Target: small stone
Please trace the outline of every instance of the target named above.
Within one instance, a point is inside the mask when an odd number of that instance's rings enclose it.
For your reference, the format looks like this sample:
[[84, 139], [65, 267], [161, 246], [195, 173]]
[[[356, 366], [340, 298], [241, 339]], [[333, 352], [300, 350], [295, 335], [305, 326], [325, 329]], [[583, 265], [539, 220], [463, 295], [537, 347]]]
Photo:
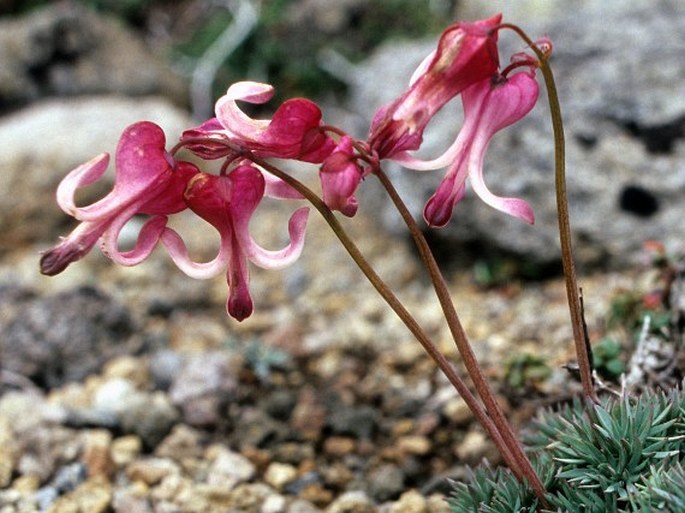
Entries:
[[256, 467], [251, 461], [242, 455], [232, 451], [225, 446], [217, 445], [213, 445], [208, 448], [206, 452], [206, 456], [211, 462], [208, 472], [208, 484], [224, 486], [229, 490], [235, 488], [238, 484], [246, 482], [253, 478], [256, 472]]
[[297, 478], [298, 472], [294, 466], [285, 463], [273, 462], [267, 468], [264, 474], [264, 478], [265, 482], [273, 487], [278, 491], [282, 491], [285, 486]]
[[101, 430], [92, 430], [84, 433], [84, 444], [82, 460], [86, 468], [89, 477], [103, 476], [104, 477], [111, 477], [114, 473], [116, 467], [111, 454], [112, 435], [109, 431]]
[[356, 442], [352, 437], [332, 436], [325, 440], [324, 445], [324, 452], [334, 456], [343, 456], [354, 452], [356, 446]]
[[404, 453], [414, 455], [424, 455], [429, 453], [432, 447], [432, 445], [429, 439], [423, 436], [415, 435], [407, 435], [398, 439], [397, 444], [398, 448]]
[[150, 383], [150, 375], [149, 368], [142, 359], [127, 355], [117, 357], [106, 363], [101, 374], [107, 379], [120, 378], [127, 380], [139, 389], [144, 389], [148, 387]]
[[112, 459], [117, 467], [122, 467], [131, 463], [137, 459], [142, 450], [142, 441], [137, 435], [127, 435], [126, 436], [120, 437], [112, 441], [111, 450]]
[[468, 432], [467, 432], [460, 444], [456, 448], [455, 452], [460, 461], [465, 464], [474, 465], [478, 464], [492, 447], [490, 443], [483, 432], [479, 431], [473, 430]]
[[126, 473], [129, 479], [133, 481], [141, 481], [150, 486], [156, 485], [169, 475], [176, 475], [180, 474], [180, 470], [177, 464], [168, 459], [151, 457], [132, 462], [126, 469]]
[[287, 502], [285, 497], [275, 494], [271, 494], [265, 498], [258, 513], [284, 513], [285, 511]]
[[152, 513], [153, 511], [148, 499], [145, 495], [140, 493], [132, 487], [121, 489], [117, 489], [114, 493], [112, 504], [112, 507], [115, 513]]
[[457, 426], [464, 426], [469, 424], [473, 419], [473, 414], [462, 397], [453, 397], [447, 401], [443, 407], [443, 414]]
[[333, 495], [331, 491], [323, 487], [317, 483], [313, 483], [305, 486], [299, 491], [298, 497], [321, 507], [325, 507], [326, 505], [330, 504], [333, 499]]
[[447, 501], [445, 496], [440, 494], [433, 494], [427, 498], [427, 505], [428, 513], [451, 513], [451, 509]]
[[416, 490], [409, 490], [401, 495], [397, 501], [390, 507], [389, 513], [428, 513], [428, 504], [426, 499]]
[[0, 488], [5, 488], [10, 484], [16, 463], [18, 449], [16, 445], [14, 433], [7, 419], [0, 417]]
[[321, 510], [309, 501], [302, 499], [297, 498], [291, 502], [286, 511], [286, 513], [320, 513]]
[[360, 491], [353, 491], [344, 493], [340, 496], [326, 509], [326, 513], [376, 513], [378, 509], [364, 492]]
[[370, 496], [378, 502], [382, 502], [396, 498], [404, 489], [404, 475], [401, 469], [395, 465], [391, 464], [384, 464], [372, 470], [368, 476], [368, 487]]
[[73, 491], [58, 498], [48, 509], [48, 513], [78, 513], [82, 512], [95, 513], [104, 513], [109, 510], [112, 499], [112, 492], [111, 485], [105, 479], [97, 478], [85, 482], [79, 486]]
[[171, 403], [167, 395], [161, 392], [156, 392], [151, 394], [139, 393], [132, 397], [128, 406], [120, 415], [122, 427], [125, 431], [138, 435], [146, 448], [155, 448], [163, 438], [168, 434], [172, 427], [179, 419], [179, 413]]
[[184, 424], [178, 424], [173, 428], [169, 434], [156, 448], [155, 452], [156, 456], [172, 458], [178, 461], [190, 458], [201, 458], [204, 452], [202, 444], [202, 435], [199, 431]]

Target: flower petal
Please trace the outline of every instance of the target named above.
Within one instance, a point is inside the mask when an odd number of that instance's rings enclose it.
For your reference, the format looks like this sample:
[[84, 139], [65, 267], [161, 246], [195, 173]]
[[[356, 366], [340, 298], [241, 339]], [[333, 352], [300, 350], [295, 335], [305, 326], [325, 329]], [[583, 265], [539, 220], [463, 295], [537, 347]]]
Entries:
[[274, 251], [267, 250], [258, 245], [252, 238], [247, 230], [247, 226], [244, 226], [236, 224], [236, 234], [239, 239], [241, 247], [247, 257], [254, 263], [262, 268], [271, 269], [279, 269], [291, 264], [300, 256], [304, 245], [306, 228], [309, 212], [309, 207], [301, 207], [293, 213], [288, 224], [288, 229], [291, 242], [284, 248], [280, 250]]
[[74, 198], [77, 189], [91, 184], [98, 180], [105, 172], [109, 163], [109, 154], [103, 153], [72, 170], [60, 183], [58, 186], [56, 194], [57, 203], [64, 212], [80, 220], [84, 220], [80, 213], [81, 209], [75, 205]]
[[217, 276], [225, 269], [228, 264], [230, 255], [230, 248], [222, 241], [218, 254], [213, 260], [203, 263], [193, 261], [190, 257], [186, 246], [181, 237], [173, 230], [166, 227], [159, 238], [178, 268], [184, 273], [190, 277], [196, 279], [208, 279]]
[[135, 212], [135, 207], [130, 210], [131, 214], [119, 216], [103, 235], [101, 247], [103, 254], [119, 265], [128, 266], [133, 266], [139, 264], [151, 254], [167, 224], [167, 217], [160, 215], [152, 217], [146, 221], [144, 225], [140, 229], [136, 243], [133, 249], [123, 252], [119, 251], [118, 240], [121, 230]]
[[52, 276], [60, 273], [65, 270], [68, 265], [82, 258], [90, 251], [107, 227], [109, 223], [105, 222], [92, 221], [90, 222], [82, 222], [72, 231], [68, 237], [62, 239], [60, 243], [43, 254], [40, 261], [40, 270], [42, 274]]
[[469, 86], [491, 76], [498, 69], [497, 40], [497, 33], [495, 29], [502, 19], [500, 14], [489, 19], [471, 23], [457, 23], [449, 27], [442, 34], [437, 48], [428, 64], [424, 61], [419, 67], [424, 73], [412, 75], [412, 83], [407, 91], [392, 102], [382, 107], [374, 116], [369, 135], [369, 144], [377, 153], [380, 158], [390, 158], [402, 152], [418, 149], [421, 144], [425, 127], [435, 114], [449, 101]]
[[165, 152], [165, 138], [164, 133], [160, 127], [150, 122], [140, 122], [128, 127], [123, 133], [120, 139], [116, 154], [116, 172], [113, 190], [105, 197], [93, 204], [79, 209], [78, 214], [78, 219], [85, 220], [94, 220], [113, 215], [144, 195], [156, 192], [156, 186], [165, 182], [171, 174], [174, 163], [170, 156]]

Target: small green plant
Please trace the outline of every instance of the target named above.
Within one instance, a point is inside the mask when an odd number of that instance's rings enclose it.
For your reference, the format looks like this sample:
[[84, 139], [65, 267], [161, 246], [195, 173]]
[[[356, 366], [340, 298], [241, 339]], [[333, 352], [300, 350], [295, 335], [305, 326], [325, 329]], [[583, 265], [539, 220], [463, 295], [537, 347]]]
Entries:
[[682, 466], [685, 455], [685, 395], [682, 390], [674, 390], [669, 393], [647, 392], [638, 397], [604, 398], [599, 405], [587, 406], [579, 399], [557, 411], [548, 411], [542, 414], [525, 440], [537, 471], [545, 484], [550, 509], [538, 509], [537, 499], [529, 488], [519, 484], [508, 471], [486, 467], [474, 471], [472, 482], [455, 484], [449, 502], [453, 512], [502, 512], [555, 511], [567, 513], [626, 513], [656, 511], [685, 511], [685, 471]]
[[518, 392], [524, 392], [531, 388], [535, 388], [535, 385], [547, 379], [551, 374], [551, 370], [544, 358], [528, 353], [518, 353], [507, 360], [505, 367], [505, 383], [512, 389]]
[[613, 338], [606, 337], [593, 346], [593, 362], [595, 370], [603, 376], [612, 380], [617, 380], [626, 369], [625, 363], [621, 358], [623, 353], [623, 349], [620, 342]]

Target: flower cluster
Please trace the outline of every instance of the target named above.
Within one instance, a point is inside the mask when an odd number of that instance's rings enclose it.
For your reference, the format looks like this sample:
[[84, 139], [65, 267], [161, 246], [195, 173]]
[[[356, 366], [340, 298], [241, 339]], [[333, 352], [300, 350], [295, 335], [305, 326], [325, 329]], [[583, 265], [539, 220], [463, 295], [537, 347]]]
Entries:
[[[194, 164], [176, 159], [175, 152], [166, 150], [165, 134], [152, 122], [139, 122], [124, 130], [116, 151], [114, 188], [107, 196], [89, 206], [77, 207], [73, 198], [77, 189], [97, 181], [108, 168], [109, 156], [105, 153], [71, 171], [58, 187], [57, 200], [63, 211], [81, 222], [73, 232], [41, 257], [41, 272], [54, 276], [89, 252], [99, 240], [104, 254], [120, 265], [135, 265], [146, 259], [160, 242], [177, 266], [189, 276], [204, 279], [225, 272], [229, 288], [227, 312], [240, 321], [252, 314], [253, 304], [249, 289], [248, 261], [270, 270], [290, 264], [302, 251], [308, 215], [306, 206], [294, 211], [288, 225], [290, 243], [280, 251], [266, 251], [253, 240], [248, 229], [250, 219], [264, 196], [300, 200], [301, 194], [254, 162], [264, 159], [290, 159], [319, 165], [322, 201], [331, 209], [352, 217], [359, 207], [355, 192], [363, 179], [378, 170], [382, 160], [391, 160], [415, 170], [446, 169], [444, 178], [424, 208], [424, 218], [432, 228], [447, 225], [457, 202], [464, 196], [467, 177], [476, 193], [491, 207], [533, 223], [533, 211], [523, 199], [498, 197], [489, 191], [483, 180], [484, 154], [494, 134], [525, 116], [537, 102], [538, 86], [535, 77], [537, 62], [532, 56], [516, 54], [507, 68], [500, 70], [497, 44], [501, 15], [480, 21], [454, 24], [444, 31], [435, 50], [420, 64], [404, 94], [375, 112], [367, 140], [355, 140], [340, 129], [323, 124], [321, 109], [309, 99], [295, 98], [281, 104], [270, 119], [258, 120], [245, 115], [236, 102], [263, 104], [273, 96], [273, 88], [267, 84], [246, 81], [233, 84], [216, 104], [215, 117], [182, 133], [180, 144], [204, 160], [225, 160], [219, 175], [202, 171]], [[424, 130], [438, 110], [459, 95], [464, 107], [464, 124], [455, 141], [441, 156], [429, 161], [419, 160], [410, 153], [420, 148]], [[218, 230], [221, 242], [217, 256], [209, 262], [192, 262], [182, 237], [168, 225], [169, 216], [188, 209]], [[117, 239], [124, 225], [135, 215], [148, 216], [133, 249], [120, 251]], [[551, 47], [548, 41], [543, 42], [547, 52]]]

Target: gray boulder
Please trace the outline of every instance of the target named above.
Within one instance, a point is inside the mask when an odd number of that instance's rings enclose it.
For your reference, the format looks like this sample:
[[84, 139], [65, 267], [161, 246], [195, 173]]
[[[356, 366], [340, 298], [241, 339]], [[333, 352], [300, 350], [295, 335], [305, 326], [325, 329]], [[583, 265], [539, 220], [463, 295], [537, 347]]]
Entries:
[[114, 19], [98, 15], [82, 5], [70, 2], [56, 2], [24, 16], [0, 20], [0, 111], [7, 111], [45, 97], [113, 93], [135, 96], [152, 95], [163, 95], [180, 105], [186, 104], [188, 97], [185, 81], [151, 53], [140, 37]]
[[[567, 181], [577, 256], [582, 265], [622, 266], [637, 258], [643, 240], [658, 239], [673, 247], [681, 243], [685, 230], [682, 207], [685, 190], [685, 60], [681, 59], [685, 48], [685, 5], [676, 0], [653, 2], [591, 2], [563, 9], [558, 2], [552, 16], [542, 9], [540, 19], [509, 14], [506, 20], [520, 23], [534, 39], [547, 33], [555, 43], [552, 65], [561, 99], [567, 142]], [[495, 137], [486, 158], [485, 181], [495, 193], [525, 198], [535, 208], [536, 224], [532, 227], [485, 206], [468, 187], [466, 198], [456, 206], [452, 222], [445, 229], [429, 231], [450, 259], [469, 253], [512, 254], [530, 263], [547, 264], [556, 262], [559, 254], [553, 176], [553, 143], [544, 87], [539, 104], [526, 119]], [[363, 134], [373, 111], [403, 90], [416, 64], [433, 48], [435, 42], [389, 43], [355, 69], [349, 108], [365, 119], [356, 129]], [[398, 188], [417, 217], [442, 176], [442, 171], [421, 173], [389, 167]], [[421, 154], [435, 157], [449, 145], [460, 125], [459, 105], [449, 107], [428, 128]], [[383, 194], [374, 187], [364, 187], [366, 209], [377, 212], [390, 231], [404, 233], [402, 224]], [[523, 49], [523, 44], [509, 32], [501, 32], [503, 58]]]

